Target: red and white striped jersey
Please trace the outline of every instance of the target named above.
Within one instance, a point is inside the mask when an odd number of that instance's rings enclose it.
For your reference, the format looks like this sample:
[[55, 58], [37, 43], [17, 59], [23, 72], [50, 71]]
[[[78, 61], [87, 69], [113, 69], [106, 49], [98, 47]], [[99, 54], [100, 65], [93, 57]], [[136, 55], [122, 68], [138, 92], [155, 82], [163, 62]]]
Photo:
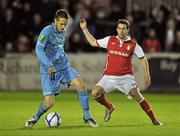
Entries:
[[128, 36], [123, 40], [120, 39], [116, 36], [108, 36], [100, 40], [99, 38], [97, 41], [97, 45], [98, 43], [99, 47], [106, 48], [108, 52], [108, 54], [105, 67], [104, 70], [104, 75], [110, 75], [119, 76], [129, 74], [133, 74], [132, 67], [131, 59], [133, 54], [135, 54], [138, 58], [142, 58], [144, 57], [144, 53], [142, 49], [137, 43], [136, 41], [132, 40], [130, 36]]

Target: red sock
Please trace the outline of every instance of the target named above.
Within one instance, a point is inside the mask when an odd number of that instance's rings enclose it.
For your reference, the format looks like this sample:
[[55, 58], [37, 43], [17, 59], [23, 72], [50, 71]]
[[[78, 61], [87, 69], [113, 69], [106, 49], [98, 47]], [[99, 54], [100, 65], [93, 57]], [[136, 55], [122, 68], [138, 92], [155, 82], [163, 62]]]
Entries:
[[94, 100], [96, 100], [96, 101], [103, 105], [108, 109], [111, 109], [112, 107], [112, 105], [107, 99], [104, 95], [102, 95]]
[[146, 100], [144, 99], [143, 101], [139, 103], [143, 110], [145, 111], [152, 121], [153, 123], [156, 119], [152, 110], [150, 106]]

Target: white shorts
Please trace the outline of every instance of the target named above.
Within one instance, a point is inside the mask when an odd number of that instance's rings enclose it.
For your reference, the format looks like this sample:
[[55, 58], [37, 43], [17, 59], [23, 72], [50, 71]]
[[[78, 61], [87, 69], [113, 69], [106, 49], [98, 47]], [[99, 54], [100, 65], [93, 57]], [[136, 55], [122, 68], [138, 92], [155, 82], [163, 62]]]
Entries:
[[128, 96], [129, 93], [131, 89], [136, 88], [137, 86], [135, 79], [132, 75], [116, 76], [114, 76], [104, 75], [101, 79], [96, 85], [97, 85], [103, 88], [106, 93], [112, 92], [114, 90], [118, 90], [122, 92]]

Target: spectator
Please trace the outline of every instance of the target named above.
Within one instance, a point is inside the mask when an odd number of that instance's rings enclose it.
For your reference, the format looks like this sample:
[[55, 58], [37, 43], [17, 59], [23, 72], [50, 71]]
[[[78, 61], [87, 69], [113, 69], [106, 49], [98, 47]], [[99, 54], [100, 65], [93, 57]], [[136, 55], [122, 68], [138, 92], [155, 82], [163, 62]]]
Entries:
[[180, 22], [178, 21], [180, 21], [180, 17], [179, 10], [177, 7], [173, 7], [171, 11], [170, 17], [176, 21]]
[[[136, 0], [136, 4], [134, 1], [118, 0], [29, 0], [0, 0], [0, 46], [1, 52], [15, 52], [14, 47], [18, 34], [21, 33], [28, 36], [33, 45], [36, 40], [38, 32], [39, 33], [43, 26], [48, 24], [52, 22], [53, 18], [52, 14], [49, 14], [49, 10], [53, 13], [60, 8], [66, 9], [70, 13], [70, 17], [67, 28], [66, 41], [65, 46], [65, 50], [72, 51], [82, 51], [91, 52], [100, 51], [100, 49], [96, 49], [89, 46], [85, 47], [88, 43], [83, 39], [77, 49], [76, 47], [69, 44], [77, 40], [79, 31], [78, 25], [81, 18], [85, 18], [88, 22], [88, 26], [96, 38], [101, 38], [104, 34], [109, 35], [114, 35], [116, 32], [114, 28], [116, 23], [117, 19], [122, 18], [126, 18], [133, 26], [130, 33], [138, 42], [138, 43], [142, 44], [142, 39], [146, 38], [146, 29], [152, 28], [155, 30], [156, 36], [159, 39], [161, 47], [161, 51], [172, 51], [172, 44], [175, 38], [175, 30], [172, 34], [172, 29], [167, 31], [166, 23], [169, 18], [173, 19], [176, 25], [176, 30], [180, 30], [180, 15], [179, 10], [180, 6], [178, 1], [172, 1], [172, 2], [160, 0], [152, 0], [145, 3], [144, 1]], [[82, 44], [84, 45], [82, 49], [78, 49]], [[78, 30], [73, 37], [74, 30]], [[170, 40], [171, 47], [167, 45]], [[167, 40], [168, 42], [164, 41]]]
[[74, 31], [70, 37], [69, 41], [70, 45], [69, 51], [72, 52], [77, 52], [82, 51], [84, 45], [82, 45], [81, 40], [80, 34], [76, 31]]
[[179, 9], [177, 7], [173, 7], [170, 15], [170, 18], [174, 19], [174, 20], [176, 23], [176, 28], [179, 29], [180, 29], [180, 16]]
[[135, 39], [141, 44], [141, 40], [142, 38], [141, 35], [142, 37], [141, 31], [136, 31], [139, 30], [140, 30], [139, 25], [137, 25], [134, 21], [134, 16], [133, 18], [132, 14], [127, 14], [126, 18], [130, 24], [131, 26], [131, 28], [129, 32], [132, 38], [133, 37]]
[[32, 27], [29, 33], [32, 37], [33, 43], [35, 44], [38, 37], [39, 33], [41, 30], [43, 26], [43, 21], [41, 16], [39, 15], [41, 14], [35, 13], [33, 16]]
[[156, 31], [157, 37], [160, 41], [160, 43], [162, 47], [161, 48], [163, 52], [164, 50], [165, 39], [166, 27], [166, 23], [164, 17], [164, 13], [161, 11], [159, 11], [156, 16], [154, 21], [151, 23], [149, 27], [154, 29]]
[[140, 4], [136, 3], [133, 3], [132, 8], [132, 9], [131, 13], [134, 18], [134, 23], [141, 25], [145, 20], [145, 11], [141, 8]]
[[160, 52], [160, 49], [161, 47], [159, 39], [156, 37], [156, 33], [154, 29], [150, 28], [152, 29], [150, 29], [146, 32], [148, 33], [147, 36], [143, 41], [143, 47], [142, 47], [144, 51], [144, 52], [149, 53]]
[[21, 34], [20, 33], [16, 41], [16, 48], [18, 53], [28, 53], [32, 52], [32, 48], [33, 50], [30, 38], [25, 35]]
[[22, 13], [21, 13], [22, 15], [20, 19], [20, 23], [19, 21], [20, 25], [20, 28], [21, 32], [22, 32], [27, 35], [31, 35], [31, 29], [35, 29], [31, 27], [33, 26], [32, 25], [33, 19], [32, 21], [33, 15], [32, 7], [30, 2], [25, 2], [23, 5], [22, 9]]
[[16, 38], [16, 34], [18, 31], [18, 23], [15, 18], [14, 14], [11, 8], [7, 8], [9, 9], [6, 9], [5, 14], [5, 23], [4, 21], [5, 25], [3, 27], [3, 33], [5, 42], [14, 42]]
[[176, 52], [180, 52], [180, 31], [179, 29], [176, 33], [175, 40], [173, 44], [173, 51]]
[[168, 19], [167, 23], [166, 24], [166, 28], [165, 43], [165, 51], [167, 52], [172, 51], [174, 39], [175, 37], [175, 30], [176, 30], [175, 26], [176, 28], [175, 23], [173, 19]]
[[117, 22], [116, 21], [120, 18], [124, 18], [126, 13], [125, 14], [125, 10], [123, 8], [122, 4], [120, 2], [122, 1], [114, 1], [116, 2], [112, 1], [111, 0], [111, 5], [110, 20]]
[[162, 2], [162, 0], [153, 0], [152, 4], [150, 8], [150, 18], [154, 20], [155, 20], [157, 14], [161, 11], [162, 11], [165, 18], [167, 18], [170, 13], [170, 11], [167, 6], [168, 5], [164, 5]]

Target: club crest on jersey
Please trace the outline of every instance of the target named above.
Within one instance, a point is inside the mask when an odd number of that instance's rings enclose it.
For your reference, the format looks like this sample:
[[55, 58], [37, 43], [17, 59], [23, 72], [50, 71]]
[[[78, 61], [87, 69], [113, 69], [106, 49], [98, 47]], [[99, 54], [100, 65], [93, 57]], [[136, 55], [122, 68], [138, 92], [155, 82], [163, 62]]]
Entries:
[[131, 49], [131, 46], [128, 44], [126, 48], [128, 51]]

